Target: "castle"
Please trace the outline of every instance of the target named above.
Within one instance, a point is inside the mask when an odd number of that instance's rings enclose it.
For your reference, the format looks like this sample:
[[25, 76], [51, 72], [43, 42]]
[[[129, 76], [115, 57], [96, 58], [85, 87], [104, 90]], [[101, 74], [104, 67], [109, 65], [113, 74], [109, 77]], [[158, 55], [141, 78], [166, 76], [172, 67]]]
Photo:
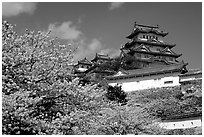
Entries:
[[120, 48], [121, 52], [119, 57], [111, 58], [107, 55], [96, 54], [94, 58], [90, 61], [85, 58], [81, 60], [75, 65], [73, 69], [73, 73], [77, 75], [86, 75], [88, 74], [95, 77], [95, 79], [100, 79], [104, 78], [107, 80], [108, 84], [112, 86], [117, 85], [121, 85], [123, 90], [127, 92], [132, 91], [144, 89], [155, 88], [168, 87], [180, 85], [181, 76], [189, 71], [185, 68], [188, 64], [183, 61], [179, 62], [177, 59], [183, 54], [177, 54], [172, 50], [177, 44], [169, 44], [165, 42], [164, 43], [164, 39], [169, 33], [160, 30], [158, 25], [154, 26], [139, 24], [135, 22], [132, 32], [126, 37], [130, 40]]

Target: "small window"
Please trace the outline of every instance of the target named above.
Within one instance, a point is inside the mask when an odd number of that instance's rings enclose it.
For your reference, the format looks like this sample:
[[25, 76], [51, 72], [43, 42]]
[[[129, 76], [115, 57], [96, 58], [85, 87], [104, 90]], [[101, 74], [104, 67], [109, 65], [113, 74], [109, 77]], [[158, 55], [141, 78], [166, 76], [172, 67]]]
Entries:
[[156, 37], [156, 40], [158, 40], [158, 37]]
[[156, 81], [157, 79], [157, 81], [162, 79], [160, 78], [155, 78], [154, 81]]
[[145, 58], [149, 58], [149, 56], [148, 55], [144, 55]]
[[156, 48], [156, 51], [160, 51], [160, 48]]
[[169, 61], [173, 61], [173, 57], [169, 57]]
[[165, 81], [164, 84], [172, 84], [174, 82], [172, 81]]
[[143, 35], [143, 38], [145, 38], [145, 35]]

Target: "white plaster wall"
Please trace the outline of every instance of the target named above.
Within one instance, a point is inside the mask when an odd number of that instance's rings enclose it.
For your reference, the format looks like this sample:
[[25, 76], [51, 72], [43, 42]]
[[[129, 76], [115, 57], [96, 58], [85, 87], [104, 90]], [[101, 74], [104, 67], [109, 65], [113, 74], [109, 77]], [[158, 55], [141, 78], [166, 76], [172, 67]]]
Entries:
[[[127, 81], [124, 79], [121, 81], [113, 82], [109, 83], [109, 85], [114, 86], [118, 84], [122, 86], [122, 89], [126, 92], [134, 91], [138, 90], [154, 88], [167, 87], [176, 86], [180, 85], [179, 81], [179, 77], [177, 76], [170, 76], [166, 77], [153, 79], [147, 79], [141, 80], [143, 79], [138, 80], [137, 78], [130, 80], [129, 78]], [[173, 83], [165, 84], [163, 83], [166, 81], [173, 81]]]
[[180, 79], [180, 82], [189, 81], [202, 79], [202, 77], [198, 78], [193, 77], [191, 78], [184, 78]]
[[170, 122], [163, 122], [158, 125], [162, 128], [169, 129], [181, 129], [190, 128], [197, 127], [201, 127], [202, 125], [201, 119], [199, 118], [200, 119], [188, 120], [184, 121]]
[[78, 68], [78, 70], [83, 72], [87, 70], [87, 68]]

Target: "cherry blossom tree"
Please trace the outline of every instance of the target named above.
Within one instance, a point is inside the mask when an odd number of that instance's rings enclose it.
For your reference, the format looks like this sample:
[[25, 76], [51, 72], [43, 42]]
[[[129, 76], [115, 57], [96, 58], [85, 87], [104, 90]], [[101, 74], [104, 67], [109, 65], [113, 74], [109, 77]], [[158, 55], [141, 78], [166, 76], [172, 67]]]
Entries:
[[122, 106], [114, 101], [111, 101], [106, 97], [107, 89], [98, 85], [93, 83], [82, 86], [79, 85], [79, 79], [72, 76], [70, 72], [70, 64], [72, 64], [74, 52], [71, 46], [60, 44], [56, 38], [53, 39], [48, 36], [50, 32], [46, 33], [41, 31], [37, 32], [27, 30], [21, 35], [17, 34], [14, 29], [14, 26], [5, 21], [2, 24], [2, 130], [3, 134], [23, 135], [40, 134], [50, 135], [54, 134], [58, 135], [89, 134], [138, 134], [145, 131], [150, 131], [148, 125], [151, 124], [152, 120], [148, 113], [146, 113], [144, 109], [134, 104], [128, 103]]

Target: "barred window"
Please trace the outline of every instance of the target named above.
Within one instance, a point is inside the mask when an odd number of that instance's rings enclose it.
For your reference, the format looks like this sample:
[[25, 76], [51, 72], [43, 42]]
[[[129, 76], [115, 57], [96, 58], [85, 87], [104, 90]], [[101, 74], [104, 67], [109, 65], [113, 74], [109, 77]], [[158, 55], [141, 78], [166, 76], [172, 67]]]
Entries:
[[165, 81], [164, 84], [169, 84], [173, 83], [173, 81]]

